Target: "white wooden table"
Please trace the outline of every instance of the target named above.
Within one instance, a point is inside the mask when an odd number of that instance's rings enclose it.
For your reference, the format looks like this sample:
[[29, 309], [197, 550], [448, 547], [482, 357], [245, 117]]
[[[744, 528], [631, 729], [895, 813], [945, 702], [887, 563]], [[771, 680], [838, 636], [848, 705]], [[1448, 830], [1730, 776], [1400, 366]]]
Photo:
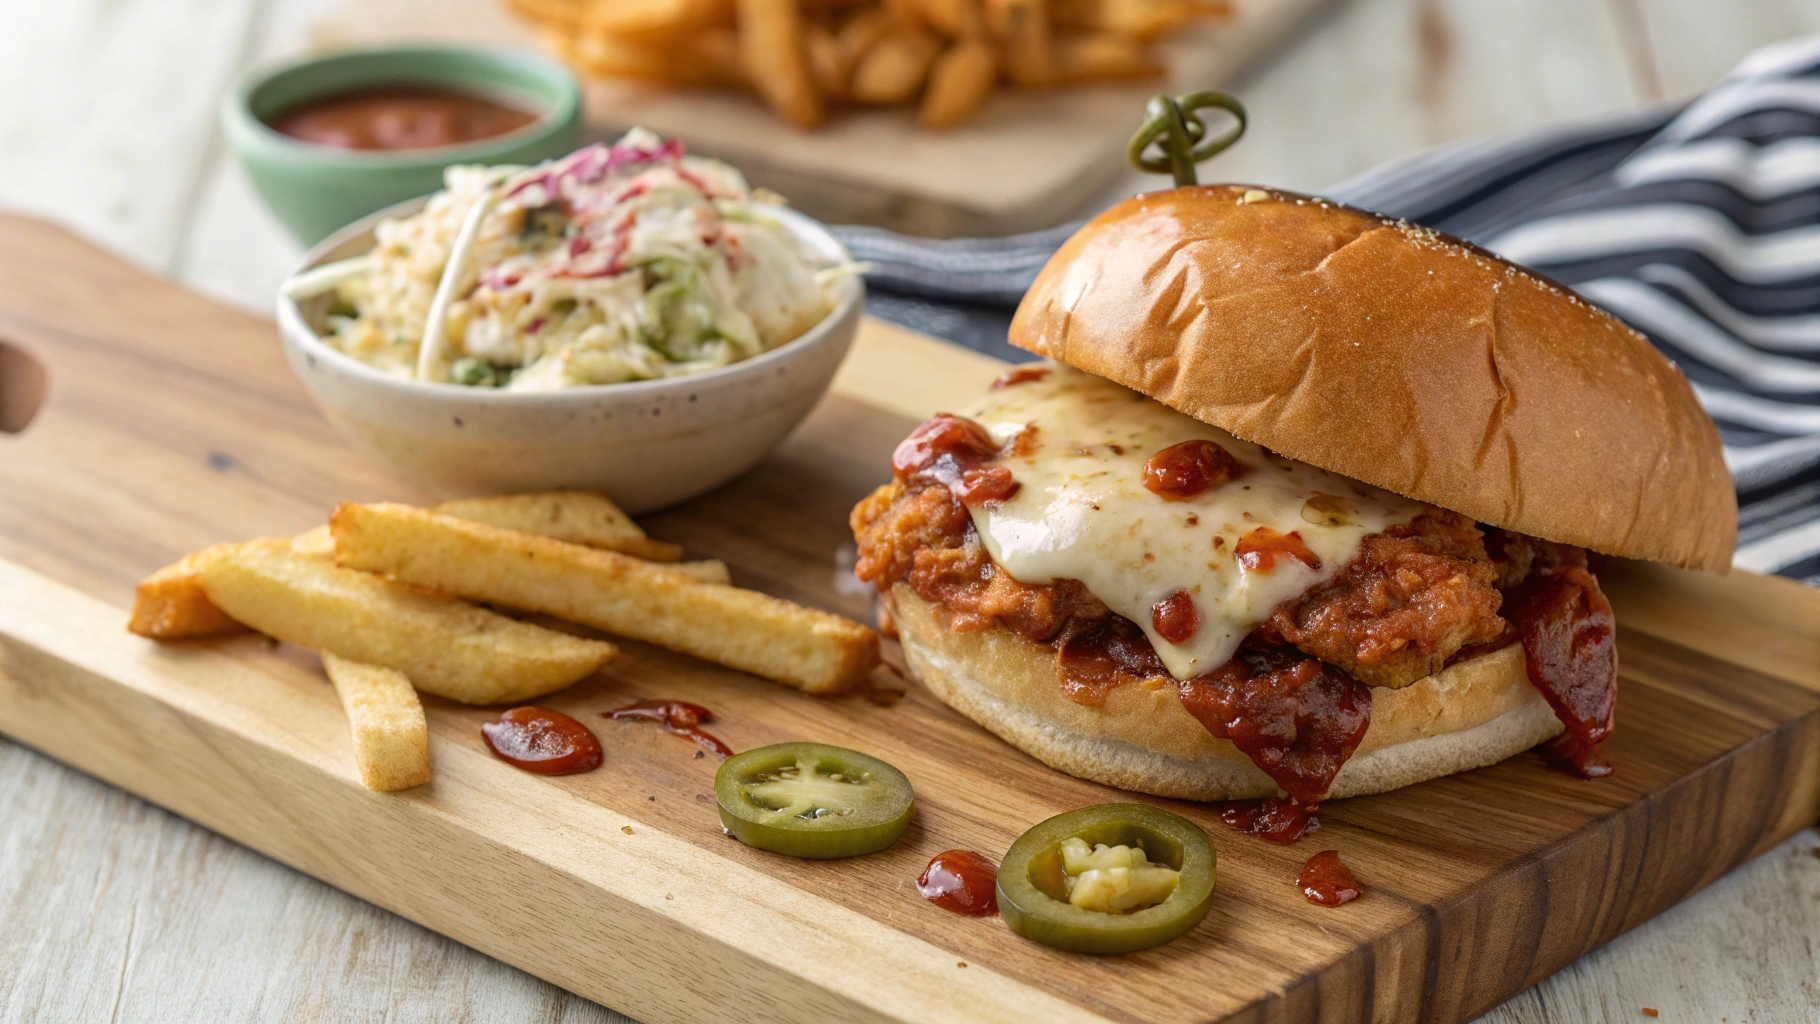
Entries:
[[[390, 915], [5, 740], [0, 743], [0, 1020], [223, 1021], [227, 1020], [618, 1021], [626, 1019]], [[33, 211], [65, 222], [112, 249], [214, 296], [263, 311], [297, 250], [227, 160], [213, 120], [220, 93], [242, 67], [304, 48], [309, 25], [340, 0], [0, 0], [0, 207]], [[1314, 190], [1374, 164], [1453, 139], [1637, 107], [1701, 90], [1755, 45], [1820, 30], [1820, 0], [1355, 0], [1340, 3], [1236, 88], [1253, 112], [1252, 134], [1217, 165], [1217, 176]], [[1647, 1020], [1640, 1008], [1657, 1008], [1661, 1021], [1776, 1024], [1820, 1019], [1820, 837], [1811, 829], [1487, 1015], [1485, 1023]]]

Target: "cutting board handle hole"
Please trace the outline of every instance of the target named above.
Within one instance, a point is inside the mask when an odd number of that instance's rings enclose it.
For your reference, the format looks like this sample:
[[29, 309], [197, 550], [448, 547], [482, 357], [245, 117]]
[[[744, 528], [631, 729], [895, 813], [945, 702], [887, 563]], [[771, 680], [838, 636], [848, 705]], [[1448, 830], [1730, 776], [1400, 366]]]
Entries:
[[42, 364], [17, 345], [0, 337], [0, 432], [15, 434], [23, 432], [36, 416], [44, 401], [48, 388], [48, 376]]

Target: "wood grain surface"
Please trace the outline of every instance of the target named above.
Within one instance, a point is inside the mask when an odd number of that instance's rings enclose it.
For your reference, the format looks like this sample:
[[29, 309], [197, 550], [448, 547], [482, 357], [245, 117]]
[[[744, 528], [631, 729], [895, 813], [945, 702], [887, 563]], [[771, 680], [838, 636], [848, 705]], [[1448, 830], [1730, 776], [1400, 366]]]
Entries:
[[[31, 751], [0, 739], [0, 911], [13, 926], [0, 933], [0, 1021], [111, 1018], [147, 1022], [259, 1019], [490, 1020], [625, 1019], [294, 871]], [[349, 0], [0, 0], [0, 206], [50, 215], [127, 258], [240, 307], [263, 311], [300, 250], [259, 202], [212, 131], [215, 98], [242, 67], [299, 53], [315, 22]], [[1752, 47], [1820, 29], [1820, 7], [1809, 0], [1530, 0], [1514, 5], [1465, 0], [1347, 0], [1335, 5], [1235, 85], [1255, 115], [1251, 133], [1209, 173], [1314, 191], [1377, 163], [1467, 135], [1509, 131], [1685, 96], [1707, 86]], [[1640, 1019], [1639, 1006], [1660, 1007], [1663, 1019], [1794, 1024], [1820, 1018], [1820, 857], [1820, 834], [1812, 828], [1487, 1014], [1486, 1024], [1549, 1024]], [[1117, 181], [1090, 205], [1104, 205], [1150, 180]]]
[[[1815, 820], [1820, 798], [1820, 595], [1790, 582], [1739, 575], [1724, 580], [1616, 564], [1604, 568], [1620, 613], [1623, 677], [1613, 779], [1590, 784], [1545, 771], [1533, 756], [1391, 794], [1332, 805], [1317, 845], [1341, 850], [1371, 892], [1340, 912], [1307, 905], [1289, 885], [1311, 845], [1283, 850], [1227, 831], [1203, 807], [1159, 800], [1209, 827], [1221, 855], [1221, 887], [1210, 919], [1183, 941], [1126, 959], [1080, 959], [1013, 939], [999, 923], [946, 916], [920, 902], [908, 884], [932, 852], [960, 845], [997, 853], [1037, 819], [1125, 795], [1055, 773], [1011, 751], [916, 688], [892, 708], [858, 698], [816, 699], [636, 644], [604, 673], [545, 702], [585, 718], [627, 700], [659, 696], [696, 700], [722, 712], [721, 736], [738, 749], [796, 737], [861, 747], [905, 768], [919, 789], [920, 821], [896, 848], [859, 861], [816, 864], [771, 857], [725, 839], [706, 794], [714, 763], [658, 729], [601, 723], [611, 757], [599, 772], [556, 781], [521, 775], [485, 754], [476, 728], [489, 712], [430, 701], [434, 784], [390, 797], [358, 788], [338, 704], [311, 659], [258, 640], [161, 648], [115, 629], [132, 580], [181, 552], [216, 539], [298, 531], [343, 498], [416, 497], [332, 439], [282, 366], [266, 323], [183, 294], [34, 221], [0, 220], [0, 334], [50, 367], [50, 399], [0, 464], [0, 729], [353, 893], [576, 991], [651, 1021], [727, 1019], [1462, 1020], [1492, 1007]], [[953, 398], [975, 391], [990, 362], [921, 342], [923, 391], [867, 403], [870, 351], [917, 350], [870, 334], [837, 392], [765, 466], [718, 494], [648, 520], [653, 534], [730, 562], [740, 583], [856, 615], [866, 602], [841, 581], [845, 510], [882, 476], [889, 450], [914, 420], [898, 414], [947, 386]]]

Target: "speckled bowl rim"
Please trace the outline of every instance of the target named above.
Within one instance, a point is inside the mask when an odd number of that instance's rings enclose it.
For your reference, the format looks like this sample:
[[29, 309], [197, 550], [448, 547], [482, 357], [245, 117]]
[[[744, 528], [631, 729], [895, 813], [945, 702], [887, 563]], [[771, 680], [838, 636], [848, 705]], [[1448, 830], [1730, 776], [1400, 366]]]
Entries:
[[[668, 378], [577, 386], [560, 390], [520, 392], [403, 378], [381, 371], [328, 345], [304, 318], [297, 300], [281, 293], [277, 301], [276, 318], [282, 335], [296, 340], [307, 355], [324, 360], [335, 369], [414, 400], [464, 401], [487, 406], [590, 404], [609, 397], [644, 398], [672, 391], [682, 392], [759, 373], [779, 363], [786, 362], [827, 340], [858, 305], [863, 308], [865, 288], [857, 274], [835, 284], [841, 298], [822, 320], [796, 338], [758, 356], [723, 366]], [[335, 232], [304, 253], [291, 276], [321, 264], [328, 254], [363, 235], [371, 234], [381, 220], [411, 215], [424, 206], [430, 197], [422, 196], [382, 209]], [[785, 207], [770, 211], [789, 229], [831, 259], [850, 260], [846, 247], [820, 222]]]
[[[352, 49], [265, 66], [243, 76], [222, 99], [223, 118], [237, 146], [262, 148], [276, 157], [316, 167], [344, 169], [437, 169], [452, 163], [486, 162], [490, 155], [514, 150], [543, 136], [562, 132], [577, 123], [581, 102], [580, 85], [564, 65], [535, 53], [504, 47], [426, 44]], [[473, 59], [547, 79], [553, 98], [531, 123], [509, 132], [460, 145], [396, 151], [350, 150], [312, 144], [283, 134], [253, 114], [254, 94], [279, 78], [319, 66], [394, 59], [401, 56]], [[519, 91], [476, 76], [453, 75], [449, 78], [468, 80], [479, 92]], [[401, 73], [392, 81], [399, 86], [422, 85], [421, 77]]]

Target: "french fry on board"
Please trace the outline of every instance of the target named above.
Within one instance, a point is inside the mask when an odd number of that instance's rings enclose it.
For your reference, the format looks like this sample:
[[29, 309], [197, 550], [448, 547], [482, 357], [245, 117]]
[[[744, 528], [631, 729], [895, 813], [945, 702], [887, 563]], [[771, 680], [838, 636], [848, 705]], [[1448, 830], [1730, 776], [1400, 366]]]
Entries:
[[246, 632], [246, 627], [212, 604], [200, 583], [200, 564], [216, 549], [208, 549], [185, 557], [145, 578], [136, 585], [128, 627], [131, 632], [158, 640], [198, 639]]
[[731, 16], [732, 0], [608, 0], [589, 4], [579, 23], [584, 31], [601, 32], [632, 41], [668, 43], [707, 28]]
[[955, 42], [940, 56], [932, 67], [918, 113], [919, 123], [926, 128], [937, 129], [948, 128], [968, 118], [991, 93], [997, 76], [996, 60], [991, 47], [980, 38], [968, 38]]
[[613, 644], [579, 638], [524, 623], [449, 597], [421, 593], [378, 577], [294, 551], [287, 540], [268, 540], [211, 548], [200, 560], [201, 583], [211, 602], [233, 619], [276, 639], [401, 672], [420, 690], [463, 703], [484, 705], [522, 701], [559, 690], [593, 673], [617, 653]]
[[1083, 81], [1150, 77], [1161, 73], [1161, 68], [1150, 59], [1146, 47], [1138, 41], [1109, 33], [1066, 33], [1058, 35], [1052, 42], [1052, 70], [1057, 82], [1070, 83]]
[[1007, 75], [1014, 84], [1025, 87], [1040, 87], [1052, 84], [1056, 76], [1052, 53], [1050, 23], [1046, 0], [984, 0], [987, 23], [1000, 44], [1002, 61]]
[[846, 98], [852, 65], [838, 39], [830, 29], [818, 24], [811, 23], [805, 26], [804, 39], [811, 72], [817, 92], [826, 100], [839, 101]]
[[426, 717], [411, 680], [396, 670], [350, 661], [325, 651], [321, 653], [322, 664], [339, 697], [349, 722], [357, 768], [363, 785], [370, 790], [389, 792], [419, 786], [431, 780]]
[[397, 504], [351, 505], [340, 505], [330, 520], [340, 565], [385, 574], [396, 580], [511, 608], [539, 612], [629, 638], [649, 642], [816, 693], [841, 692], [861, 681], [880, 658], [875, 632], [844, 618], [752, 591], [704, 583], [684, 573], [615, 553], [491, 527]]
[[821, 98], [816, 92], [803, 35], [804, 20], [797, 0], [738, 0], [737, 11], [740, 52], [745, 72], [753, 87], [777, 113], [801, 128], [814, 128], [822, 122], [824, 112]]
[[836, 34], [836, 39], [849, 70], [873, 45], [893, 28], [896, 23], [890, 14], [881, 8], [873, 7], [861, 10], [842, 23]]
[[[675, 562], [683, 556], [681, 546], [647, 538], [639, 527], [604, 495], [590, 492], [551, 492], [457, 500], [437, 506], [439, 512], [490, 524], [622, 552], [653, 561]], [[161, 641], [199, 639], [247, 631], [209, 602], [201, 584], [196, 555], [191, 555], [147, 577], [137, 588], [128, 627], [134, 633]], [[326, 524], [293, 537], [289, 543], [297, 553], [332, 559], [335, 544]], [[706, 560], [683, 570], [710, 582], [728, 582], [727, 566], [715, 560]]]
[[918, 0], [918, 14], [922, 22], [950, 39], [967, 39], [984, 40], [986, 33], [984, 18], [978, 0]]
[[887, 32], [866, 51], [855, 67], [850, 85], [851, 96], [856, 102], [875, 105], [888, 105], [906, 102], [914, 98], [922, 88], [932, 65], [943, 48], [940, 37], [926, 29], [900, 27]]
[[643, 530], [608, 498], [595, 492], [547, 492], [449, 501], [435, 507], [436, 512], [490, 525], [619, 552], [654, 561], [675, 562], [682, 558], [681, 546], [647, 538]]

